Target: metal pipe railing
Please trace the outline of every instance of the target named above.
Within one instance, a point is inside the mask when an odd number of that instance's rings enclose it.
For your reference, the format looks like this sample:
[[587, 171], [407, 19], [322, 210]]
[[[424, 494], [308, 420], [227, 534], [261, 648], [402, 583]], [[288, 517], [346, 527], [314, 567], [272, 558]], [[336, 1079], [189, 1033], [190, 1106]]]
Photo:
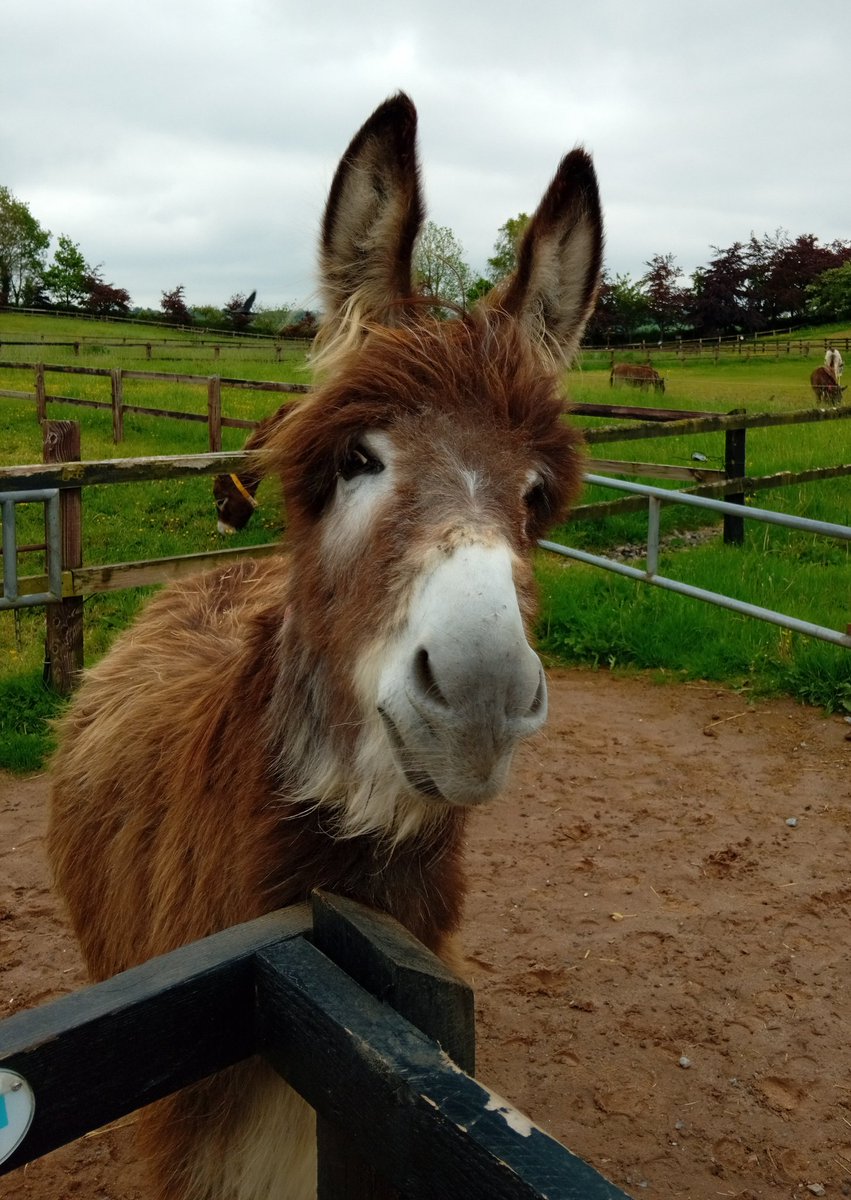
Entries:
[[851, 527], [703, 497], [668, 489], [587, 473], [585, 480], [593, 484], [648, 497], [648, 532], [645, 570], [609, 558], [544, 540], [537, 543], [542, 549], [643, 582], [647, 583], [783, 627], [851, 650], [851, 631], [843, 632], [714, 592], [658, 574], [660, 535], [660, 513], [662, 502], [679, 503], [829, 537], [851, 540]]

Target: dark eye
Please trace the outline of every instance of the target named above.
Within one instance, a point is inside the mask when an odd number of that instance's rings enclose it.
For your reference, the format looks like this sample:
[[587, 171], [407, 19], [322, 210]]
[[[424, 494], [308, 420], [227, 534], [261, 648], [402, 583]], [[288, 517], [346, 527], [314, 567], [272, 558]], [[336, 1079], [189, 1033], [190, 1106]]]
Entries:
[[346, 480], [351, 480], [357, 476], [369, 474], [377, 474], [384, 470], [384, 464], [361, 443], [347, 451], [339, 470], [339, 475]]
[[549, 497], [547, 491], [543, 482], [539, 480], [529, 487], [524, 496], [524, 500], [531, 513], [538, 514], [545, 514], [549, 508]]

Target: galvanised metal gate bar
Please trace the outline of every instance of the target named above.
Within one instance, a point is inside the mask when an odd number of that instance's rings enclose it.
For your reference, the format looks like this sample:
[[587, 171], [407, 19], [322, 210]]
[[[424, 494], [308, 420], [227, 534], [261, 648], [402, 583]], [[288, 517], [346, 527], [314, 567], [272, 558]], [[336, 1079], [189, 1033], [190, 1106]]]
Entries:
[[[62, 559], [61, 546], [60, 493], [58, 487], [24, 492], [0, 492], [0, 506], [2, 513], [3, 580], [4, 593], [0, 598], [0, 610], [58, 602], [62, 600]], [[19, 596], [17, 565], [16, 504], [38, 502], [45, 504], [45, 521], [48, 591]]]
[[659, 516], [662, 502], [684, 504], [830, 537], [851, 541], [851, 527], [703, 497], [677, 491], [610, 478], [594, 474], [585, 474], [588, 483], [646, 496], [648, 500], [648, 526], [646, 568], [642, 570], [605, 557], [544, 540], [537, 543], [543, 549], [644, 582], [775, 624], [791, 630], [851, 649], [851, 632], [841, 632], [657, 574], [659, 549]]

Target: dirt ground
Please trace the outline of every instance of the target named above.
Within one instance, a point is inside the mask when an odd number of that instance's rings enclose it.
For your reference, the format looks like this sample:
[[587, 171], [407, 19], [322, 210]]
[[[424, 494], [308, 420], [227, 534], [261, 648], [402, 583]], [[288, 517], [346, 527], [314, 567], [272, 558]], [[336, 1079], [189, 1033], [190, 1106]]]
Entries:
[[[471, 887], [465, 938], [478, 1005], [478, 1076], [635, 1197], [768, 1198], [851, 1196], [851, 1061], [849, 959], [851, 936], [851, 724], [786, 701], [752, 704], [739, 695], [705, 684], [667, 685], [600, 672], [570, 671], [551, 674], [551, 718], [545, 734], [521, 752], [509, 797], [476, 817], [469, 840]], [[77, 954], [51, 894], [42, 849], [47, 785], [39, 778], [0, 781], [0, 1016], [49, 1000], [84, 981]], [[144, 1200], [144, 1173], [134, 1160], [132, 1120], [65, 1148], [0, 1181], [3, 1200]]]

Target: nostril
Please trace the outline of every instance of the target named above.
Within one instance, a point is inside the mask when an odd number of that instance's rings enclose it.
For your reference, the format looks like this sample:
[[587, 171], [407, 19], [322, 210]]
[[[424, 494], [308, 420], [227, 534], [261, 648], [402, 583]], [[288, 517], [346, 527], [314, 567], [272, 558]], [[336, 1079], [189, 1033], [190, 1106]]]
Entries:
[[529, 716], [535, 716], [541, 712], [544, 707], [546, 699], [546, 684], [543, 672], [541, 672], [538, 687], [536, 693], [529, 710]]
[[414, 678], [422, 695], [434, 703], [444, 707], [450, 707], [437, 682], [432, 671], [428, 651], [422, 646], [415, 654], [414, 663]]

